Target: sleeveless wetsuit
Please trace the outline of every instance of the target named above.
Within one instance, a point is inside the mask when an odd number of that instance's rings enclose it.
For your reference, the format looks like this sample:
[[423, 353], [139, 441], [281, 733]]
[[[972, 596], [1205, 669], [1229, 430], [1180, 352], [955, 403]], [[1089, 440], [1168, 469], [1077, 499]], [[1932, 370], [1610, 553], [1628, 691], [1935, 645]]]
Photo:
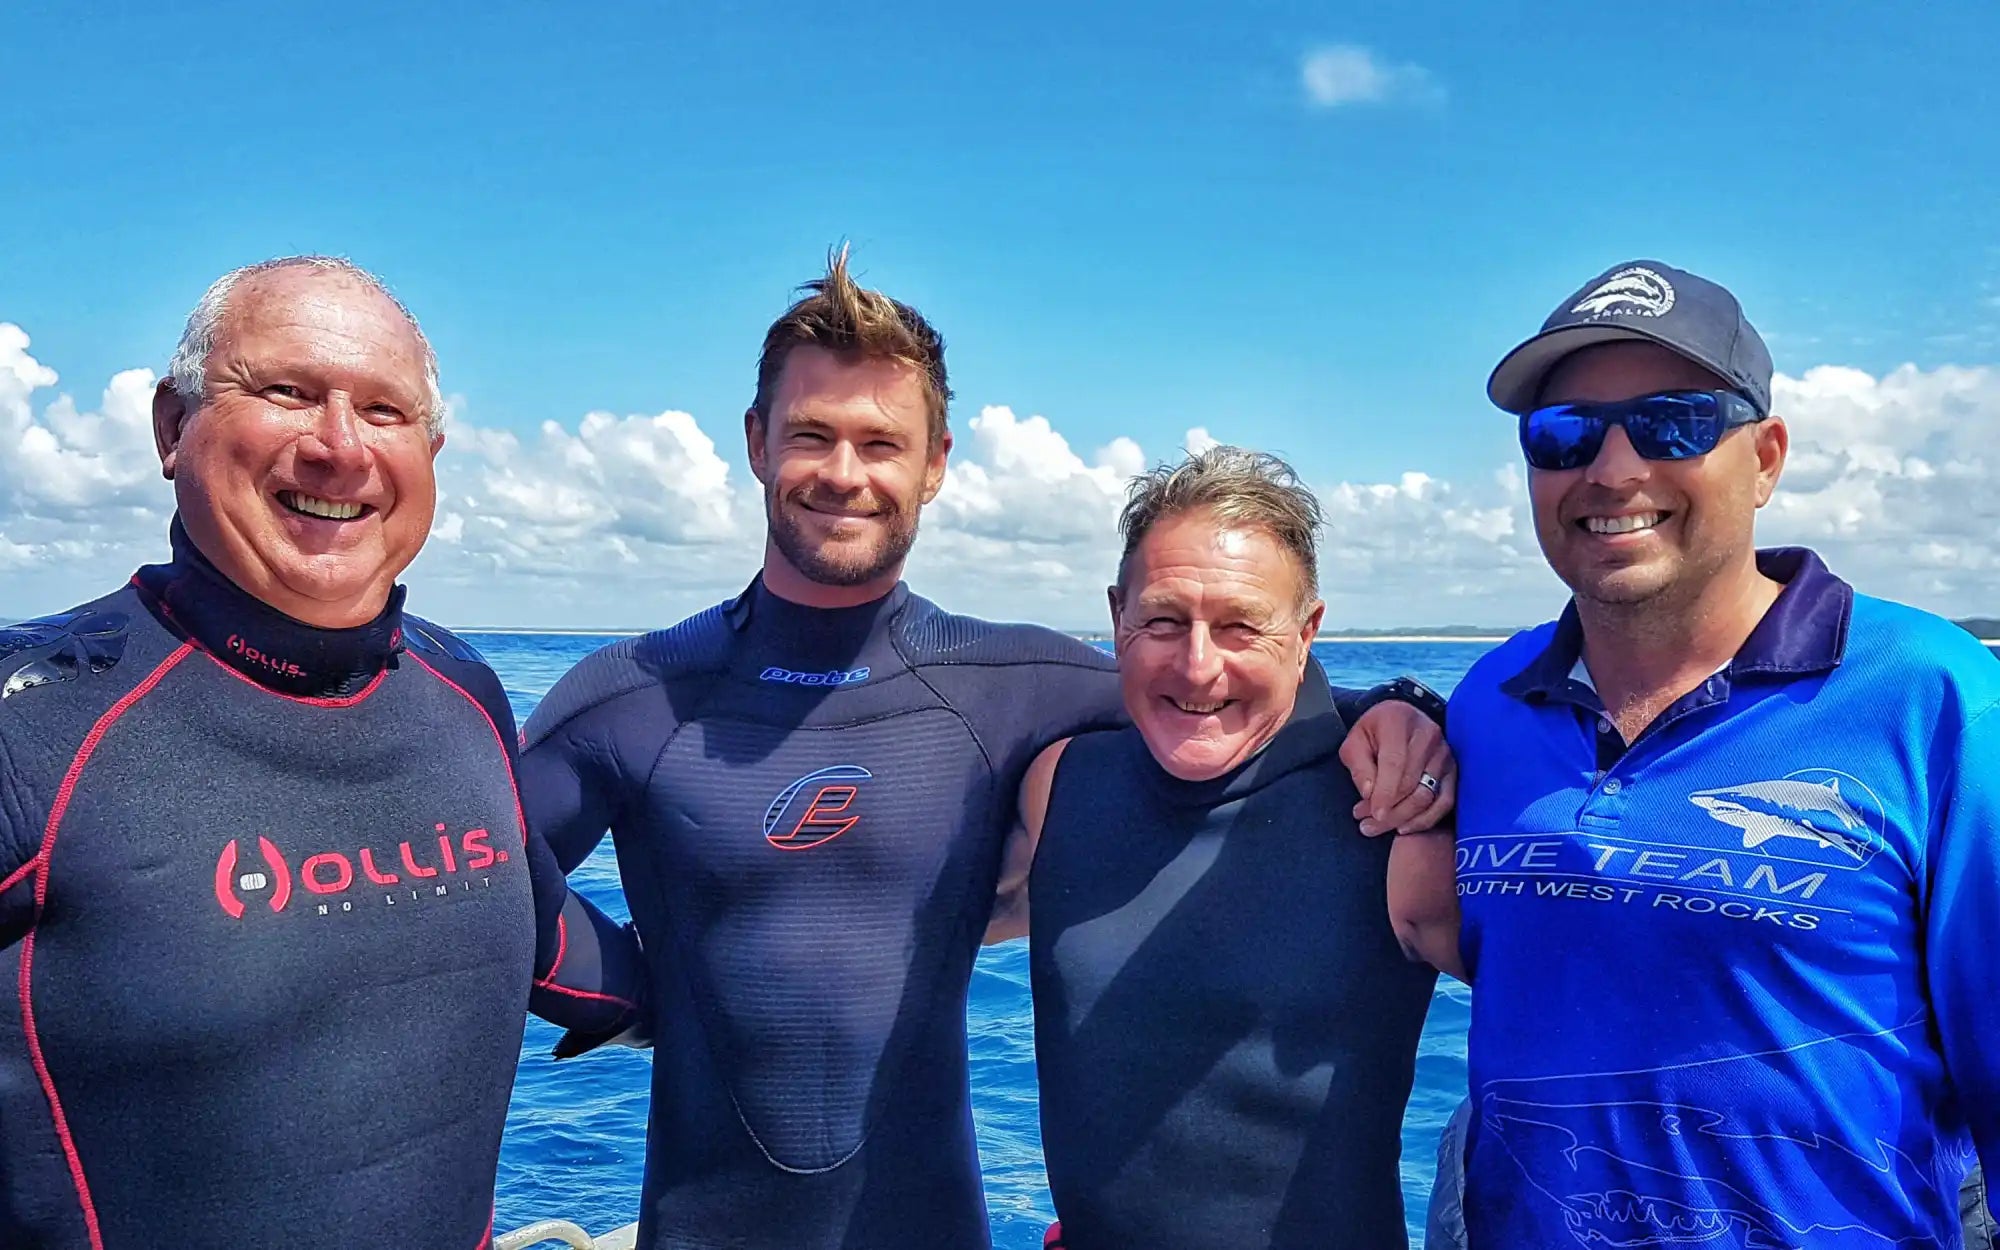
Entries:
[[530, 822], [571, 868], [611, 829], [627, 898], [650, 960], [656, 1044], [640, 1247], [929, 1248], [983, 1248], [989, 1240], [969, 1105], [965, 1011], [972, 965], [992, 908], [1000, 857], [1024, 767], [1047, 742], [1120, 717], [1111, 657], [1053, 631], [953, 617], [903, 589], [852, 610], [812, 610], [769, 595], [759, 582], [743, 595], [670, 629], [600, 650], [558, 683], [528, 723], [521, 773]]
[[537, 989], [537, 1009], [568, 1026], [608, 1033], [629, 1010], [591, 979], [632, 973], [630, 940], [567, 894], [545, 845], [526, 844], [511, 775], [511, 719], [498, 681], [467, 645], [400, 610], [401, 587], [379, 619], [355, 630], [317, 630], [289, 620], [231, 585], [195, 552], [176, 523], [174, 564], [144, 568], [125, 589], [67, 613], [0, 632], [0, 975], [0, 1245], [13, 1250], [136, 1250], [158, 1246], [395, 1245], [400, 1250], [470, 1250], [489, 1241], [495, 1166], [534, 970], [564, 964], [565, 985]]
[[1043, 1145], [1052, 1194], [1068, 1250], [1388, 1247], [1406, 1245], [1399, 1173], [1400, 1129], [1435, 971], [1404, 957], [1387, 919], [1386, 870], [1392, 839], [1362, 837], [1350, 813], [1359, 797], [1337, 753], [1347, 731], [1318, 674], [1309, 672], [1292, 719], [1256, 758], [1220, 779], [1187, 783], [1163, 771], [1134, 728], [1076, 737], [1059, 760], [1030, 878], [1031, 964]]

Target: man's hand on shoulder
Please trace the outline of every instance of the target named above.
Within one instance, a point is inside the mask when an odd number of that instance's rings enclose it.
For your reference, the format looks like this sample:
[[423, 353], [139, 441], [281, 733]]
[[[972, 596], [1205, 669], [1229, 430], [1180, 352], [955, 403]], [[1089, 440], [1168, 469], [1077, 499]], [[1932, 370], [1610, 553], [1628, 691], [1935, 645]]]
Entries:
[[1005, 844], [993, 912], [982, 943], [989, 945], [1029, 934], [1028, 881], [1047, 808], [1057, 764], [1070, 739], [1063, 738], [1043, 749], [1027, 768], [1020, 787], [1016, 819]]
[[[1338, 756], [1348, 768], [1362, 797], [1353, 811], [1363, 833], [1372, 836], [1391, 830], [1404, 834], [1433, 830], [1452, 811], [1455, 801], [1456, 763], [1440, 727], [1422, 711], [1406, 702], [1388, 701], [1372, 705], [1349, 730]], [[1423, 783], [1428, 776], [1436, 788]]]

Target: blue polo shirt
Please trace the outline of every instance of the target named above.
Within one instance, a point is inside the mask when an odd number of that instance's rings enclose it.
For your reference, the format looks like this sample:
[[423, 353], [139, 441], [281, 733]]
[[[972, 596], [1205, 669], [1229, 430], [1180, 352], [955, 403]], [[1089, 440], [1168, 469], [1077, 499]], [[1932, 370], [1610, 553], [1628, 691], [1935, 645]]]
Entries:
[[1625, 744], [1589, 685], [1573, 676], [1583, 640], [1573, 605], [1559, 621], [1519, 634], [1478, 662], [1451, 699], [1448, 731], [1462, 770], [1457, 873], [1465, 956], [1476, 986], [1468, 1057], [1475, 1114], [1466, 1170], [1468, 1234], [1479, 1250], [1561, 1246], [1845, 1249], [1958, 1244], [1957, 1189], [1977, 1150], [1989, 1173], [2000, 1173], [2000, 745], [2000, 664], [1964, 631], [1932, 615], [1855, 593], [1807, 550], [1760, 552], [1758, 567], [1785, 587], [1732, 661]]

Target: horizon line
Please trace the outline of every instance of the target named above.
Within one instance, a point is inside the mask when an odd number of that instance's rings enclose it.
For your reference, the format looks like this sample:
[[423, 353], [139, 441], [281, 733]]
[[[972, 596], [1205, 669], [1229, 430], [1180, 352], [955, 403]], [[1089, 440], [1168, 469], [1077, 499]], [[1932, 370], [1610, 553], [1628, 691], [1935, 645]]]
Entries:
[[[1359, 632], [1322, 633], [1315, 635], [1314, 642], [1503, 642], [1519, 631], [1497, 631], [1490, 633], [1446, 633], [1434, 631], [1384, 631], [1379, 633]], [[603, 629], [565, 628], [453, 626], [453, 633], [505, 636], [542, 635], [580, 637], [633, 637], [659, 631], [655, 629], [607, 628]], [[1059, 633], [1082, 639], [1109, 639], [1111, 635], [1102, 629], [1075, 629], [1048, 627]]]
[[[1336, 632], [1315, 634], [1313, 644], [1448, 644], [1499, 643], [1509, 640], [1518, 630], [1487, 633], [1453, 633], [1413, 630], [1409, 632]], [[642, 636], [658, 629], [602, 629], [452, 626], [453, 633], [498, 636], [539, 636], [621, 638]], [[1086, 641], [1107, 641], [1111, 636], [1103, 630], [1055, 629], [1060, 633]], [[2000, 648], [2000, 637], [1988, 638], [1974, 634], [1976, 641], [1988, 647]]]

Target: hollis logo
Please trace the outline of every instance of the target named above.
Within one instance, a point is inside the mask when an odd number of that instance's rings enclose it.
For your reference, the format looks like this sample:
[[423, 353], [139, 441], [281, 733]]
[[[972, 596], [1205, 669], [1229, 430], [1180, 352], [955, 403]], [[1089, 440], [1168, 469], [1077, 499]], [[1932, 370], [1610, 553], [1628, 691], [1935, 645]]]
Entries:
[[215, 895], [222, 911], [233, 919], [242, 918], [251, 902], [261, 901], [272, 913], [283, 913], [294, 899], [294, 887], [319, 899], [314, 905], [319, 914], [354, 911], [355, 898], [336, 898], [356, 890], [365, 897], [367, 884], [382, 888], [384, 905], [449, 894], [454, 887], [467, 891], [477, 887], [469, 875], [508, 861], [508, 852], [491, 847], [488, 829], [470, 829], [454, 839], [441, 822], [435, 826], [435, 862], [423, 862], [432, 855], [430, 839], [403, 841], [378, 859], [375, 848], [363, 846], [351, 854], [333, 849], [306, 857], [295, 872], [286, 856], [268, 837], [258, 836], [255, 848], [263, 867], [246, 859], [236, 839], [226, 843], [218, 858], [214, 878]]
[[[843, 764], [821, 769], [793, 781], [772, 800], [763, 818], [763, 832], [768, 842], [779, 850], [796, 851], [819, 846], [854, 828], [860, 816], [850, 810], [859, 790], [855, 782], [873, 777], [864, 767]], [[796, 821], [790, 818], [797, 799], [802, 793], [810, 796]]]
[[302, 677], [306, 675], [306, 670], [294, 662], [266, 654], [237, 635], [231, 634], [227, 640], [228, 649], [254, 663], [283, 676]]

